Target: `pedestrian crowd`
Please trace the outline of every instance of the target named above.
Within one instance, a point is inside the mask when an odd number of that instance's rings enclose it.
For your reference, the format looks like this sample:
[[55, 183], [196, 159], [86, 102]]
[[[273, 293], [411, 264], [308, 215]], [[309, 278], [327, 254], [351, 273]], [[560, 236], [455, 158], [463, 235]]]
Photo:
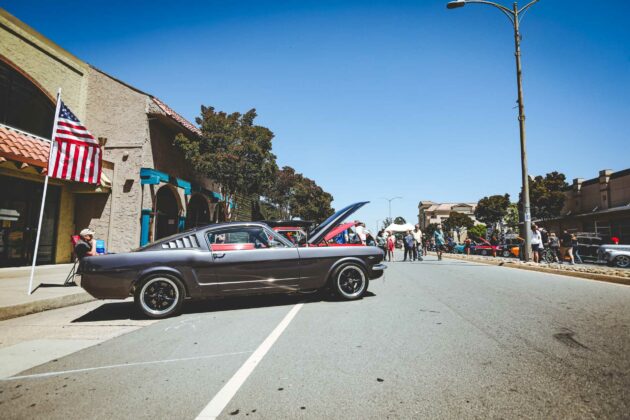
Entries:
[[575, 264], [575, 262], [583, 263], [578, 251], [578, 240], [576, 235], [565, 230], [559, 236], [554, 232], [548, 232], [542, 227], [532, 224], [531, 229], [532, 233], [531, 244], [533, 260], [537, 263], [546, 262], [551, 262], [563, 263], [568, 260], [569, 264]]

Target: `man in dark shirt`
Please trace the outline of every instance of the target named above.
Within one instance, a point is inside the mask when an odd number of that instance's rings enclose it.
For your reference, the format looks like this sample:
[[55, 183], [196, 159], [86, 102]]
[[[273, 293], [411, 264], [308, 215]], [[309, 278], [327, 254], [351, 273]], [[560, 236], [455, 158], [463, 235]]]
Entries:
[[[572, 250], [572, 235], [565, 229], [560, 237], [560, 257], [561, 263], [564, 262], [564, 259], [569, 252], [569, 250], [573, 251]], [[572, 252], [571, 253], [570, 257], [572, 257]]]
[[402, 261], [407, 261], [408, 256], [410, 261], [413, 261], [413, 251], [415, 243], [414, 242], [414, 238], [411, 232], [412, 231], [407, 231], [407, 233], [403, 240], [404, 244], [404, 260]]
[[79, 233], [80, 239], [76, 244], [74, 249], [76, 257], [80, 260], [87, 256], [91, 256], [96, 255], [96, 242], [94, 239], [94, 231], [88, 229], [84, 229]]

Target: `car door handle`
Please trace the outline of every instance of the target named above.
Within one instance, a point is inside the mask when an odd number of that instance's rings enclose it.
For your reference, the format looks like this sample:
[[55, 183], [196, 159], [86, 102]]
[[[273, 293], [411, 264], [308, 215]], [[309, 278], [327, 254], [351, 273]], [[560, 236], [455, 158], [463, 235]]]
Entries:
[[219, 259], [224, 257], [225, 255], [225, 253], [212, 253], [213, 257]]

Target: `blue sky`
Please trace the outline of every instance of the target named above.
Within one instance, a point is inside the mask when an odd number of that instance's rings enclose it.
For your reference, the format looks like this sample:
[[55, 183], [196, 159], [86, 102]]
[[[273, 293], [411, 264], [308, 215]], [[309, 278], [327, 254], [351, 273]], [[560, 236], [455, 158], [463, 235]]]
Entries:
[[[228, 112], [257, 108], [260, 123], [276, 133], [274, 148], [280, 165], [289, 165], [313, 179], [334, 195], [337, 209], [353, 201], [368, 200], [373, 202], [358, 214], [371, 228], [387, 214], [387, 202], [379, 197], [404, 196], [392, 204], [392, 213], [415, 221], [418, 201], [476, 201], [484, 195], [510, 193], [515, 200], [520, 186], [520, 168], [513, 41], [510, 24], [496, 9], [474, 4], [458, 10], [446, 10], [445, 1], [243, 1], [153, 2], [129, 1], [58, 2], [4, 0], [2, 7], [85, 61], [161, 99], [192, 121], [203, 103]], [[630, 27], [625, 18], [630, 11], [629, 2], [542, 0], [527, 14], [522, 26], [523, 67], [530, 175], [559, 170], [570, 178], [596, 176], [599, 169], [621, 170], [630, 167]]]

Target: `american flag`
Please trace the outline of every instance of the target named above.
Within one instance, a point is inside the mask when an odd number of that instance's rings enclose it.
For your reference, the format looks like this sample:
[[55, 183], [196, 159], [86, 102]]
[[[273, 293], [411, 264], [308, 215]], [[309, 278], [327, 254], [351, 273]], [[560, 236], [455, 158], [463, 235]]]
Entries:
[[102, 161], [102, 155], [101, 148], [98, 142], [86, 128], [63, 102], [61, 102], [57, 119], [48, 168], [48, 175], [53, 178], [96, 184], [100, 184]]

